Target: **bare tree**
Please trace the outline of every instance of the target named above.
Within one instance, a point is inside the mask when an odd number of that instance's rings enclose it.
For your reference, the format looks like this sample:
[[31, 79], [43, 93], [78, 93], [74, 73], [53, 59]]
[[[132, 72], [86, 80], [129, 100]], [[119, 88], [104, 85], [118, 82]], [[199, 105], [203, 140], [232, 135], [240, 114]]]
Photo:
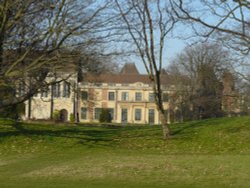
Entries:
[[[70, 66], [75, 62], [78, 57], [79, 53], [74, 53], [75, 49], [81, 48], [89, 49], [102, 41], [103, 37], [100, 30], [105, 26], [106, 22], [101, 15], [107, 9], [108, 2], [89, 0], [91, 1], [57, 0], [59, 1], [49, 0], [27, 0], [23, 1], [15, 0], [0, 0], [0, 91], [10, 91], [6, 88], [11, 88], [13, 94], [1, 95], [0, 104], [0, 108], [6, 106], [18, 104], [32, 97], [40, 88], [47, 87], [48, 83], [45, 78], [47, 77], [49, 72], [55, 72], [56, 70]], [[14, 91], [18, 83], [24, 84], [23, 94], [15, 95]]]
[[222, 115], [221, 107], [222, 101], [222, 78], [225, 71], [230, 69], [230, 64], [234, 61], [231, 57], [229, 52], [222, 48], [220, 45], [208, 43], [201, 43], [193, 46], [188, 47], [181, 53], [180, 53], [172, 63], [169, 73], [171, 76], [175, 72], [178, 76], [179, 80], [176, 80], [176, 85], [182, 84], [183, 79], [179, 79], [184, 77], [186, 84], [188, 86], [182, 101], [186, 104], [182, 107], [190, 106], [185, 110], [191, 111], [186, 114], [193, 117], [193, 119], [207, 118], [212, 117], [217, 117]]
[[136, 51], [141, 60], [142, 61], [152, 83], [155, 94], [155, 99], [158, 110], [160, 114], [163, 132], [163, 138], [165, 139], [170, 136], [170, 130], [169, 126], [167, 122], [167, 118], [164, 114], [164, 109], [162, 97], [161, 77], [161, 73], [163, 62], [163, 54], [165, 43], [166, 38], [168, 34], [172, 31], [176, 22], [169, 9], [168, 1], [163, 1], [159, 0], [155, 1], [142, 0], [144, 1], [137, 0], [133, 0], [123, 1], [115, 0], [115, 3], [121, 18], [121, 28], [126, 31], [129, 35], [130, 40], [127, 38], [132, 46], [135, 46]]
[[[249, 13], [250, 9], [250, 2], [246, 0], [216, 0], [212, 1], [206, 0], [199, 1], [199, 0], [190, 1], [176, 0], [178, 1], [171, 0], [171, 4], [174, 11], [178, 18], [182, 19], [186, 24], [190, 24], [196, 35], [202, 37], [206, 39], [213, 38], [220, 42], [227, 47], [232, 50], [235, 56], [239, 57], [237, 66], [243, 67], [249, 67], [250, 37], [250, 17]], [[237, 72], [246, 79], [248, 79], [238, 68]]]

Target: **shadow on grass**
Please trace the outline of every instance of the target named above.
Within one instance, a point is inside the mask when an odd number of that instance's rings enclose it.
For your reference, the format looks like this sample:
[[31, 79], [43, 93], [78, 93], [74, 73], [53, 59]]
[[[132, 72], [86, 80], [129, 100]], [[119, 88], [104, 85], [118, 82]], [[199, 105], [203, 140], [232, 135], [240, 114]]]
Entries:
[[[75, 143], [81, 144], [90, 147], [106, 146], [109, 147], [115, 146], [118, 142], [116, 140], [122, 137], [131, 138], [142, 138], [148, 139], [149, 136], [156, 138], [161, 138], [160, 126], [156, 129], [149, 126], [122, 126], [106, 125], [98, 126], [88, 125], [68, 126], [54, 125], [24, 124], [20, 122], [16, 122], [11, 125], [14, 129], [8, 129], [4, 131], [0, 131], [0, 141], [7, 137], [20, 136], [24, 136], [31, 137], [35, 139], [36, 136], [40, 137], [44, 137], [59, 138], [69, 139], [75, 139]], [[216, 121], [213, 122], [204, 120], [202, 121], [191, 122], [190, 124], [178, 124], [172, 126], [172, 137], [178, 136], [185, 137], [185, 135], [190, 136], [193, 132], [195, 128], [216, 124]]]
[[49, 125], [45, 126], [41, 125], [27, 125], [29, 126], [24, 125], [20, 122], [16, 122], [8, 125], [14, 127], [11, 129], [6, 129], [2, 131], [0, 129], [0, 137], [3, 142], [4, 137], [5, 138], [16, 136], [25, 136], [35, 138], [36, 136], [41, 137], [62, 138], [66, 139], [75, 139], [76, 143], [84, 145], [89, 147], [106, 146], [114, 146], [115, 142], [114, 141], [115, 138], [120, 135], [121, 130], [114, 127], [107, 127], [103, 128], [99, 127], [81, 126], [71, 126]]
[[198, 121], [190, 122], [188, 126], [187, 123], [183, 124], [173, 125], [173, 129], [171, 134], [174, 136], [178, 135], [189, 134], [193, 134], [194, 130], [197, 129], [204, 127], [210, 126], [214, 126], [216, 125], [217, 127], [218, 123], [218, 119], [205, 119], [207, 120], [202, 120]]

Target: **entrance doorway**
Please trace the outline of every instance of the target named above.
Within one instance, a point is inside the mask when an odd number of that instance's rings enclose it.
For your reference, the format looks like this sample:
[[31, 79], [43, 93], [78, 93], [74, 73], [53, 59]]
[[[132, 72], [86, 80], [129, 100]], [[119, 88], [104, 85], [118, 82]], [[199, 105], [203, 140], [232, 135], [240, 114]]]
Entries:
[[155, 122], [155, 113], [154, 109], [149, 109], [148, 114], [148, 120], [149, 124], [154, 124]]
[[122, 109], [121, 112], [121, 117], [122, 123], [127, 123], [128, 117], [128, 110], [126, 109]]
[[68, 121], [68, 113], [66, 109], [62, 109], [61, 111], [60, 109], [60, 121], [64, 122]]

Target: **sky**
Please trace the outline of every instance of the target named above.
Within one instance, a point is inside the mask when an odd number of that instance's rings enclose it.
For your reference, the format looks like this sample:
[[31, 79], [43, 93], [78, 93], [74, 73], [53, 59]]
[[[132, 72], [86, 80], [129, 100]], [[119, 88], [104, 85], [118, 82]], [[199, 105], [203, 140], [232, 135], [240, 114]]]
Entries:
[[[198, 37], [195, 40], [195, 34], [192, 29], [192, 28], [187, 25], [183, 25], [179, 24], [177, 26], [177, 32], [175, 29], [173, 32], [175, 36], [187, 37], [187, 39], [189, 35], [194, 37], [185, 40], [174, 38], [175, 37], [166, 40], [165, 45], [163, 63], [163, 68], [166, 68], [170, 63], [176, 56], [177, 54], [182, 52], [185, 47], [189, 42], [189, 44], [195, 41], [197, 41]], [[204, 6], [201, 6], [201, 2], [197, 0], [194, 1], [192, 1], [192, 5], [195, 10], [193, 13], [196, 17], [199, 17], [211, 24], [214, 24], [220, 22], [221, 18], [220, 16], [214, 15], [213, 11], [209, 12], [210, 11], [203, 12], [205, 11]], [[137, 59], [129, 59], [128, 62], [134, 62], [139, 70], [142, 74], [146, 73], [144, 66], [140, 59], [139, 58]], [[223, 27], [229, 26], [230, 27], [235, 23], [234, 21], [233, 23], [231, 19], [228, 19]], [[223, 15], [224, 9], [220, 8], [217, 8], [216, 11], [221, 14]], [[227, 6], [228, 5], [232, 5], [232, 7], [236, 6], [235, 3], [228, 2]], [[235, 16], [239, 16], [239, 12], [235, 11]], [[244, 13], [244, 15], [250, 16], [250, 15]], [[199, 31], [203, 31], [203, 29]], [[157, 39], [157, 34], [156, 37]]]
[[[180, 36], [184, 38], [185, 36], [182, 35], [186, 34], [188, 35], [190, 33], [190, 29], [189, 29], [179, 22], [179, 23], [175, 24], [174, 30], [172, 30], [168, 33], [166, 37], [164, 50], [163, 55], [163, 68], [166, 68], [174, 58], [179, 53], [183, 50], [186, 45], [187, 41], [183, 40], [179, 38]], [[146, 74], [146, 71], [141, 59], [138, 57], [130, 56], [132, 57], [126, 57], [122, 59], [118, 62], [122, 64], [127, 63], [135, 63], [140, 73], [145, 74]], [[158, 22], [153, 21], [153, 24], [156, 24], [156, 27], [154, 29], [154, 41], [156, 42], [160, 40], [160, 32], [158, 26]], [[120, 36], [121, 40], [125, 40], [126, 37], [132, 38], [131, 37], [130, 35], [122, 35], [124, 36]], [[169, 23], [165, 26], [168, 28], [170, 27], [172, 22], [166, 22]], [[129, 48], [128, 49], [128, 52], [130, 49], [131, 43], [129, 46], [125, 45], [125, 49]], [[168, 18], [168, 14], [163, 14], [164, 19]], [[152, 18], [156, 18], [160, 15], [155, 14]], [[155, 49], [158, 50], [159, 46], [155, 44]], [[135, 20], [139, 19], [139, 18], [135, 16], [134, 18]], [[130, 21], [133, 20], [131, 17], [128, 17]], [[133, 24], [130, 24], [131, 28], [133, 29]], [[155, 12], [158, 12], [157, 8]], [[138, 37], [137, 33], [135, 37]], [[149, 34], [148, 32], [148, 36], [149, 38]]]
[[[177, 54], [181, 53], [181, 51], [185, 48], [186, 44], [185, 40], [184, 40], [173, 38], [169, 39], [167, 39], [166, 43], [166, 47], [164, 51], [164, 61], [163, 68], [166, 68], [170, 63], [176, 56]], [[141, 74], [146, 74], [146, 71], [142, 62], [141, 62], [139, 58], [138, 60], [134, 60], [136, 65], [136, 66]]]

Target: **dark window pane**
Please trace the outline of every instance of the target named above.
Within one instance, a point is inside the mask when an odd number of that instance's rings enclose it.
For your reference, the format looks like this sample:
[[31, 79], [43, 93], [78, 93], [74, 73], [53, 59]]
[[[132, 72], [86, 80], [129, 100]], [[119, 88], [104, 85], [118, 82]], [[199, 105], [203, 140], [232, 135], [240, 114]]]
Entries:
[[135, 109], [135, 119], [136, 121], [140, 121], [141, 119], [141, 109]]
[[135, 95], [135, 100], [137, 101], [141, 101], [142, 99], [142, 93], [140, 92], [136, 92]]
[[155, 97], [154, 93], [149, 93], [149, 102], [154, 102], [155, 101]]
[[109, 92], [108, 95], [108, 100], [113, 101], [115, 100], [115, 92]]
[[52, 87], [53, 97], [60, 97], [60, 83], [55, 83], [57, 84], [53, 84]]
[[163, 102], [168, 102], [169, 98], [167, 93], [163, 93]]
[[81, 119], [87, 119], [87, 108], [81, 108]]
[[66, 82], [64, 82], [63, 95], [63, 97], [69, 98], [70, 96], [70, 83]]
[[81, 95], [82, 100], [87, 100], [88, 98], [88, 92], [87, 91], [83, 91], [82, 90]]
[[102, 110], [102, 108], [95, 108], [95, 109], [94, 113], [95, 111], [94, 118], [95, 120], [99, 120], [100, 119], [100, 115]]
[[122, 101], [128, 101], [129, 95], [128, 97], [128, 92], [122, 92]]

